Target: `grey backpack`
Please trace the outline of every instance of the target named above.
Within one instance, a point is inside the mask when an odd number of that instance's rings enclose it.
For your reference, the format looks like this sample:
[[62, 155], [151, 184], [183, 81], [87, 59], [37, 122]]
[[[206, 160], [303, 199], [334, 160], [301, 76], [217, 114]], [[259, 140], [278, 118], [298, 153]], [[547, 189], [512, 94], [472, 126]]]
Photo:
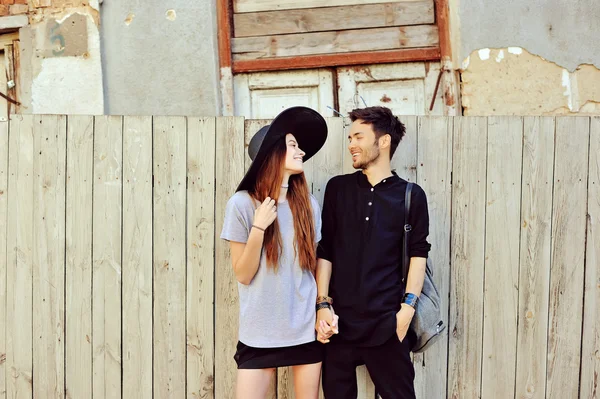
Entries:
[[[421, 294], [410, 326], [417, 338], [412, 348], [412, 352], [417, 353], [423, 352], [436, 342], [441, 336], [446, 327], [441, 317], [440, 300], [440, 296], [433, 280], [433, 275], [430, 258], [427, 258], [426, 273]], [[404, 284], [407, 280], [410, 261], [409, 255], [409, 237], [412, 227], [409, 223], [409, 217], [411, 198], [411, 194], [413, 183], [408, 182], [406, 190], [405, 203], [405, 219], [403, 245], [403, 258], [402, 273]]]

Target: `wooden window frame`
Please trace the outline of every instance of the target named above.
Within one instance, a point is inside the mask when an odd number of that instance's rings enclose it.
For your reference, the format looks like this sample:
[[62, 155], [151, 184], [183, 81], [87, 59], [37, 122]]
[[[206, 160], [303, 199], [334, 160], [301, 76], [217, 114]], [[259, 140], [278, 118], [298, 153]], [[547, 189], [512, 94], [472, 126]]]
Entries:
[[[10, 29], [0, 33], [0, 52], [4, 52], [5, 62], [4, 68], [5, 67], [7, 82], [7, 88], [0, 88], [1, 97], [3, 97], [7, 102], [7, 113], [9, 120], [11, 115], [20, 113], [20, 103], [18, 97], [18, 92], [17, 88], [19, 80], [20, 64], [20, 50], [19, 31]], [[12, 80], [12, 87], [8, 87]]]
[[435, 0], [435, 9], [436, 25], [438, 26], [440, 43], [438, 47], [414, 48], [380, 51], [370, 51], [334, 54], [295, 56], [253, 60], [233, 60], [231, 50], [231, 42], [233, 30], [233, 7], [232, 0], [217, 0], [218, 43], [220, 68], [230, 69], [234, 73], [240, 73], [324, 67], [401, 62], [438, 61], [445, 59], [451, 59], [451, 52], [448, 19], [448, 0]]

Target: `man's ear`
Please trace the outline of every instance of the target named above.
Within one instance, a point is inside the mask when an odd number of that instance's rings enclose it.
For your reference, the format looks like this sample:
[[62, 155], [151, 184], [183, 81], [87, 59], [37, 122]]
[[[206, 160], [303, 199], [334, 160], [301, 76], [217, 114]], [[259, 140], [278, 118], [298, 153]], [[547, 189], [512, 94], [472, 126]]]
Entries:
[[391, 135], [387, 134], [385, 134], [379, 138], [379, 144], [380, 148], [389, 148], [391, 145]]

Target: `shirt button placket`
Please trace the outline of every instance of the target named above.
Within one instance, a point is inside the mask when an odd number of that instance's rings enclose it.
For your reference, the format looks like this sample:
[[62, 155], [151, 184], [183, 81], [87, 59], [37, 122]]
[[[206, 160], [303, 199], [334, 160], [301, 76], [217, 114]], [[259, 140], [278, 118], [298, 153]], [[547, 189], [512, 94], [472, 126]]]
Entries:
[[[372, 207], [373, 195], [374, 189], [373, 186], [370, 190], [372, 194], [371, 193], [371, 197], [368, 203], [367, 215], [368, 214], [370, 215]], [[370, 219], [370, 217], [368, 216], [364, 219], [368, 222]]]

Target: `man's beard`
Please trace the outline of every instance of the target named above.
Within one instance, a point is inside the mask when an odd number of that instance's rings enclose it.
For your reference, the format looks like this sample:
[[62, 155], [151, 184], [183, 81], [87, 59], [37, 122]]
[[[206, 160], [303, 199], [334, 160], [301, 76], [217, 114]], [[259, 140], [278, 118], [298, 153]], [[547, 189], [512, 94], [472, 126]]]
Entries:
[[362, 152], [362, 156], [366, 158], [360, 162], [360, 163], [354, 165], [352, 166], [356, 169], [366, 169], [374, 163], [378, 159], [380, 155], [380, 151], [377, 142], [375, 142], [374, 147], [373, 145], [372, 149], [367, 152]]

